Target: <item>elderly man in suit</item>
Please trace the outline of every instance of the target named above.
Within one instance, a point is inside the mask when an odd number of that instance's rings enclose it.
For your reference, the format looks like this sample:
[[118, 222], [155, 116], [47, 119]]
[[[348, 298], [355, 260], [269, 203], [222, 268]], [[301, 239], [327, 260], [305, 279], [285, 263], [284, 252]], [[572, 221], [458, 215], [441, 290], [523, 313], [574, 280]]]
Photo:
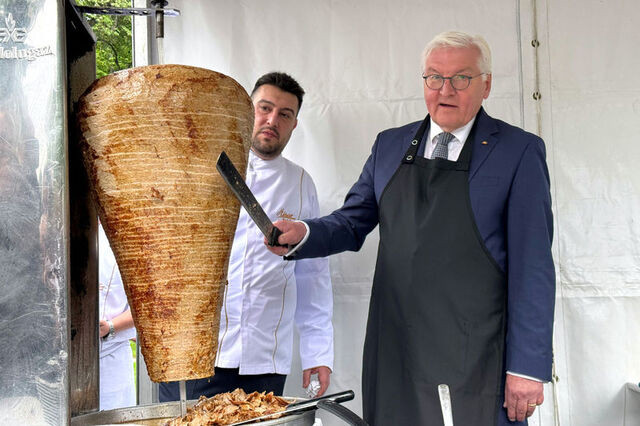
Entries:
[[526, 420], [543, 401], [543, 382], [551, 380], [553, 318], [555, 294], [555, 275], [551, 249], [553, 228], [548, 174], [543, 141], [538, 137], [487, 115], [481, 105], [490, 93], [492, 79], [490, 49], [483, 38], [458, 32], [445, 32], [435, 37], [426, 47], [422, 57], [425, 100], [429, 114], [423, 121], [380, 132], [359, 178], [349, 192], [343, 206], [326, 217], [302, 222], [275, 222], [283, 232], [279, 239], [280, 244], [298, 245], [292, 250], [271, 246], [272, 253], [298, 258], [324, 256], [346, 250], [358, 250], [369, 232], [379, 223], [380, 241], [372, 292], [363, 359], [363, 395], [365, 419], [372, 425], [410, 424], [415, 425], [442, 424], [437, 384], [450, 385], [454, 422], [463, 425], [489, 425], [526, 424]]

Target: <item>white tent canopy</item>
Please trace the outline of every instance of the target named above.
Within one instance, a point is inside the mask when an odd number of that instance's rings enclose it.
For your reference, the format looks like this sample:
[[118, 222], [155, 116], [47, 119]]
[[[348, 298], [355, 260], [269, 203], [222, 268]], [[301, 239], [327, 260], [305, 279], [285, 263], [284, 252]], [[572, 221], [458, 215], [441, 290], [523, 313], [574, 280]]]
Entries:
[[[493, 52], [493, 88], [485, 107], [489, 114], [540, 135], [546, 142], [554, 205], [555, 225], [554, 254], [557, 270], [555, 341], [556, 382], [545, 386], [546, 401], [529, 422], [533, 425], [640, 425], [640, 402], [624, 384], [640, 382], [640, 173], [634, 165], [640, 158], [638, 135], [640, 116], [639, 2], [635, 0], [505, 0], [438, 2], [410, 0], [324, 0], [226, 0], [173, 0], [169, 6], [181, 10], [182, 16], [165, 20], [165, 62], [205, 67], [232, 76], [249, 91], [259, 76], [273, 70], [285, 71], [295, 77], [307, 92], [298, 125], [284, 155], [308, 169], [316, 182], [323, 214], [341, 206], [345, 193], [357, 178], [378, 132], [423, 118], [427, 113], [422, 96], [420, 52], [436, 33], [453, 28], [485, 36]], [[361, 413], [361, 355], [378, 239], [376, 230], [359, 253], [345, 253], [331, 257], [335, 305], [334, 319], [336, 360], [329, 393], [352, 388], [358, 397], [346, 406]], [[299, 358], [287, 382], [285, 394], [303, 396]], [[322, 415], [324, 425], [340, 424], [332, 415]]]

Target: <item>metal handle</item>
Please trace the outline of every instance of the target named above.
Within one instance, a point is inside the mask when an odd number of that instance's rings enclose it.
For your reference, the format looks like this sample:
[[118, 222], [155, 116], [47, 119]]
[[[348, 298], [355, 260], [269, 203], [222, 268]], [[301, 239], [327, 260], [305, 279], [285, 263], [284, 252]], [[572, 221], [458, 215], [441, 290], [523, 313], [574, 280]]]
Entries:
[[326, 395], [315, 398], [294, 403], [287, 406], [287, 410], [291, 409], [302, 410], [306, 408], [315, 408], [320, 401], [327, 400], [333, 401], [337, 403], [349, 401], [355, 398], [355, 393], [351, 390], [350, 390], [332, 394]]
[[186, 381], [184, 380], [180, 380], [179, 382], [180, 404], [180, 416], [183, 417], [185, 416], [187, 411], [186, 406]]
[[444, 426], [453, 426], [452, 408], [451, 405], [450, 393], [448, 385], [444, 384], [438, 385], [438, 390], [444, 423]]
[[356, 394], [351, 390], [324, 396], [291, 404], [288, 405], [284, 411], [265, 415], [242, 421], [231, 424], [230, 426], [250, 424], [270, 418], [276, 415], [287, 415], [306, 411], [314, 409], [318, 406], [319, 402], [325, 400], [329, 400], [337, 403], [352, 400]]
[[357, 426], [369, 426], [366, 422], [349, 409], [341, 405], [337, 402], [330, 400], [322, 400], [317, 403], [317, 407], [325, 410], [330, 412], [345, 421], [347, 424]]

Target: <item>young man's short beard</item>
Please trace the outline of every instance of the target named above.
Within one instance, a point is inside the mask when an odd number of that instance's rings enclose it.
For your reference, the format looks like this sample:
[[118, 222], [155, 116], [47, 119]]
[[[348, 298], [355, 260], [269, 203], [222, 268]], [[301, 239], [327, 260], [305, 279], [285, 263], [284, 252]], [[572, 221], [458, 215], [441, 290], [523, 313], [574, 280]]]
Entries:
[[269, 158], [274, 158], [278, 156], [282, 151], [283, 147], [279, 145], [275, 146], [265, 145], [267, 144], [261, 144], [259, 140], [252, 140], [252, 148], [257, 155]]

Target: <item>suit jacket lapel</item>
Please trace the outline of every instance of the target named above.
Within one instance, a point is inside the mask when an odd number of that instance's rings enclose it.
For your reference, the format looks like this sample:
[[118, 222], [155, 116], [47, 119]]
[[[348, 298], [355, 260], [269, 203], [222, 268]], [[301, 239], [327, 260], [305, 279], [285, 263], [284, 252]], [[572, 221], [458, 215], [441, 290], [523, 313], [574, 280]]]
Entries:
[[473, 143], [473, 149], [471, 163], [469, 173], [469, 180], [473, 179], [475, 174], [499, 141], [498, 135], [499, 131], [494, 120], [486, 114], [482, 106], [476, 117], [476, 129], [475, 136], [473, 141], [466, 141]]

